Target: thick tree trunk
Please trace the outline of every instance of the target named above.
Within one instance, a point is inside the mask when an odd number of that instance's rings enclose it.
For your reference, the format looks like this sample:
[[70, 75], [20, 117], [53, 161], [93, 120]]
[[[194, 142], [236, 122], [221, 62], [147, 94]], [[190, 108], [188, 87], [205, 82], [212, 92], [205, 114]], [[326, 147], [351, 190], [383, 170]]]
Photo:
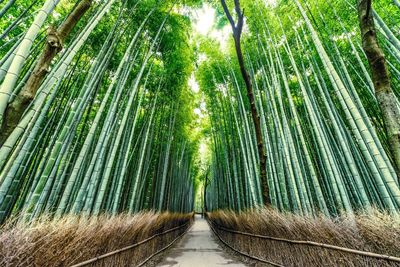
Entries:
[[33, 100], [41, 83], [45, 77], [52, 61], [57, 54], [62, 50], [64, 42], [71, 31], [90, 7], [92, 3], [92, 0], [82, 0], [75, 8], [65, 21], [60, 25], [58, 29], [51, 27], [48, 30], [48, 34], [45, 47], [36, 64], [35, 68], [22, 89], [12, 102], [8, 106], [5, 112], [5, 115], [1, 129], [0, 138], [0, 146], [5, 142], [8, 137], [16, 127], [23, 114], [29, 105]]
[[375, 94], [382, 113], [388, 137], [391, 152], [398, 178], [400, 178], [400, 109], [397, 103], [396, 97], [392, 90], [390, 82], [390, 77], [383, 52], [378, 43], [372, 10], [371, 1], [373, 0], [358, 0], [358, 13], [363, 47], [368, 59], [372, 74], [372, 79], [374, 84]]
[[222, 5], [233, 30], [233, 34], [235, 45], [236, 52], [240, 68], [241, 73], [246, 85], [248, 99], [249, 99], [253, 123], [255, 129], [260, 168], [260, 176], [262, 187], [263, 200], [264, 204], [271, 204], [269, 192], [269, 188], [267, 179], [266, 164], [266, 154], [263, 139], [261, 127], [260, 117], [257, 110], [251, 79], [245, 65], [243, 54], [241, 46], [241, 37], [243, 28], [244, 20], [244, 13], [241, 9], [239, 0], [235, 0], [235, 10], [237, 14], [238, 18], [237, 24], [236, 25], [232, 17], [226, 4], [225, 0], [221, 0]]

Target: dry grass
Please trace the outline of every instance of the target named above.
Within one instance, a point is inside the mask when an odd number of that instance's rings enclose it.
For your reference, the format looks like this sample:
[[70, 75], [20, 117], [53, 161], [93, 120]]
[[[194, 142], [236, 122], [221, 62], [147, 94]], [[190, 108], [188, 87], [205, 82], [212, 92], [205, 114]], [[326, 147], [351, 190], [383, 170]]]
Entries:
[[[124, 214], [113, 217], [105, 215], [96, 217], [68, 216], [55, 220], [44, 217], [30, 223], [15, 222], [10, 221], [0, 228], [0, 266], [69, 266], [118, 249], [131, 245], [153, 235], [184, 224], [192, 219], [192, 214], [183, 214], [144, 212], [133, 215]], [[144, 245], [98, 262], [89, 266], [134, 266], [142, 261], [158, 250], [165, 246], [185, 230], [184, 228], [156, 238]]]
[[[351, 217], [344, 217], [333, 220], [322, 216], [316, 218], [300, 216], [288, 213], [283, 213], [270, 209], [262, 209], [257, 211], [237, 213], [226, 211], [219, 211], [209, 214], [209, 218], [213, 223], [233, 230], [250, 233], [293, 240], [306, 240], [376, 253], [400, 257], [400, 216], [394, 216], [374, 210], [367, 214], [361, 214]], [[229, 233], [218, 229], [219, 235], [227, 242], [243, 252], [286, 266], [399, 266], [400, 264], [352, 254], [320, 247], [292, 244], [279, 241], [269, 240]]]

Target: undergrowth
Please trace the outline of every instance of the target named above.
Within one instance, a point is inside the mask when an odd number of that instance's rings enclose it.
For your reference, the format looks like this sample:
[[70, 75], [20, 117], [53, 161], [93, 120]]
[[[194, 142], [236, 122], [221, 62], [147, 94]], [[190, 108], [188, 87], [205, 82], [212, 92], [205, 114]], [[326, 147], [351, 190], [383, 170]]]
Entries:
[[[237, 213], [230, 211], [218, 211], [208, 214], [210, 221], [216, 226], [222, 226], [229, 229], [243, 232], [291, 240], [311, 241], [364, 251], [400, 257], [400, 216], [395, 216], [376, 210], [372, 210], [368, 213], [364, 213], [332, 219], [324, 216], [311, 217], [279, 212], [273, 209], [259, 209], [259, 210]], [[400, 263], [391, 262], [315, 246], [294, 244], [286, 242], [271, 240], [231, 233], [218, 229], [218, 234], [226, 241], [236, 248], [248, 254], [259, 257], [286, 266], [400, 266]]]
[[[153, 235], [184, 224], [192, 219], [192, 214], [186, 214], [143, 212], [133, 215], [123, 214], [115, 216], [102, 215], [91, 217], [67, 215], [59, 219], [53, 219], [45, 216], [28, 223], [16, 218], [10, 220], [0, 228], [0, 266], [69, 266], [139, 242]], [[144, 245], [88, 266], [122, 266], [139, 264], [153, 253], [165, 246], [185, 230], [184, 228], [159, 237]]]

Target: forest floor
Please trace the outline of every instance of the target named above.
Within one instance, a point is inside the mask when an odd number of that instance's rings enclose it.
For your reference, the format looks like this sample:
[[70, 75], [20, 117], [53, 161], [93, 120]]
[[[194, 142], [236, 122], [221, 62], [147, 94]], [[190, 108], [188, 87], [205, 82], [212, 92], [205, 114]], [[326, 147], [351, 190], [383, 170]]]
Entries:
[[218, 266], [241, 267], [249, 266], [241, 262], [235, 257], [226, 252], [217, 241], [205, 219], [202, 218], [197, 214], [195, 221], [189, 232], [170, 249], [167, 253], [163, 254], [163, 259], [158, 263], [157, 267], [170, 267], [174, 266], [185, 267], [211, 267]]

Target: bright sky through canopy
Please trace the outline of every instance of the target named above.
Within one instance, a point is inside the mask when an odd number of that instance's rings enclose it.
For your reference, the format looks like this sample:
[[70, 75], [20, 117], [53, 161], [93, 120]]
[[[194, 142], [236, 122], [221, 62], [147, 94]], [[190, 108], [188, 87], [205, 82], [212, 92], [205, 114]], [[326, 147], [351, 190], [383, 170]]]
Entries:
[[277, 0], [264, 0], [267, 6], [270, 6], [275, 7], [277, 3]]
[[194, 12], [195, 14], [195, 30], [199, 33], [206, 36], [213, 27], [215, 23], [216, 16], [216, 12], [215, 9], [206, 4], [204, 4], [202, 8]]
[[200, 89], [199, 86], [199, 85], [196, 80], [194, 74], [195, 73], [193, 73], [188, 82], [190, 87], [194, 93], [198, 93]]
[[202, 8], [194, 10], [193, 15], [192, 13], [193, 18], [194, 28], [197, 33], [201, 35], [207, 36], [217, 40], [220, 44], [222, 50], [226, 49], [228, 39], [231, 35], [231, 30], [230, 25], [226, 25], [221, 29], [216, 29], [216, 10], [208, 4], [203, 4]]

